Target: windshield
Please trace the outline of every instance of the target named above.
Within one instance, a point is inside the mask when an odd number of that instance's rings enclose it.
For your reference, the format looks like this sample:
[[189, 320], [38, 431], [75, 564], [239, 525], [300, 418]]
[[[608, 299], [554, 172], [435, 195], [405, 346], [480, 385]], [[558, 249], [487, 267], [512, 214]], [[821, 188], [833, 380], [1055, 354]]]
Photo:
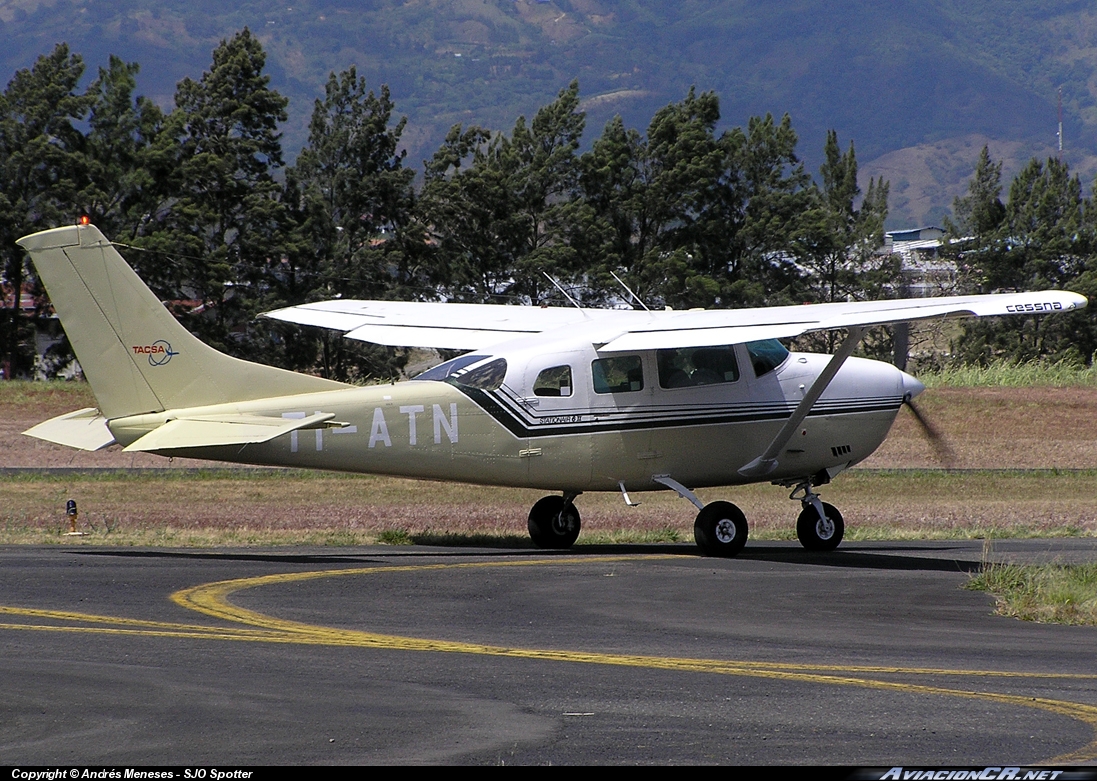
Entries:
[[747, 342], [746, 347], [756, 376], [760, 377], [781, 365], [789, 355], [788, 349], [776, 339], [769, 339], [752, 342]]
[[499, 358], [462, 372], [458, 371], [451, 374], [447, 381], [454, 384], [486, 391], [496, 390], [502, 386], [506, 374], [507, 366], [506, 359]]
[[426, 370], [412, 379], [421, 380], [443, 381], [452, 374], [472, 364], [491, 357], [483, 354], [466, 354], [450, 360]]

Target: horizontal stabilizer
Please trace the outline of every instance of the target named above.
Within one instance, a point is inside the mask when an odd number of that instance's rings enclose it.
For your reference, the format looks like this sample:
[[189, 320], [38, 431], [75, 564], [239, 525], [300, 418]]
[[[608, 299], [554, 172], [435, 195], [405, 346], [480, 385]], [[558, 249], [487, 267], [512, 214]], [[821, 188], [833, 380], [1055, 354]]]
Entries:
[[249, 415], [222, 415], [175, 419], [164, 424], [124, 448], [125, 452], [136, 451], [149, 452], [232, 445], [259, 444], [296, 430], [345, 425], [337, 423], [329, 423], [334, 417], [334, 413], [318, 413], [301, 419], [289, 419]]
[[23, 432], [24, 435], [66, 446], [89, 451], [97, 451], [114, 444], [115, 438], [107, 426], [107, 419], [94, 408], [86, 408], [47, 420]]

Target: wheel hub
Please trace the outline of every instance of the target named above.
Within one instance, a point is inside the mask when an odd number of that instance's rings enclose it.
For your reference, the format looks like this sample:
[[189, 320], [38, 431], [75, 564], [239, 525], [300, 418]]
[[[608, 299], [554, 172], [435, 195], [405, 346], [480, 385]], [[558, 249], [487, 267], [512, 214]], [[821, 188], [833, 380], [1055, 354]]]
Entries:
[[552, 531], [558, 535], [565, 535], [571, 530], [573, 525], [572, 520], [572, 516], [568, 513], [562, 511], [554, 516], [552, 520]]
[[829, 540], [835, 534], [835, 527], [833, 522], [828, 518], [821, 518], [816, 525], [816, 533], [820, 540]]
[[736, 538], [736, 525], [729, 519], [721, 519], [715, 525], [715, 534], [718, 540], [724, 544], [729, 544]]

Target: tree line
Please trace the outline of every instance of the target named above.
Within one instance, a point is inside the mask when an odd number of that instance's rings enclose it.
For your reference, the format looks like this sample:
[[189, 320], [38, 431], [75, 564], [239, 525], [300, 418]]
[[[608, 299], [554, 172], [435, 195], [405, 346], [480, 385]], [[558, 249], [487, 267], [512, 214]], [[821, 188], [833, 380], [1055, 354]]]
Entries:
[[1037, 360], [1058, 361], [1092, 365], [1097, 346], [1097, 204], [1093, 195], [1085, 197], [1079, 175], [1070, 173], [1069, 166], [1059, 159], [1031, 160], [1013, 179], [1003, 202], [1002, 162], [994, 162], [984, 146], [965, 196], [955, 199], [953, 206], [954, 219], [946, 221], [948, 243], [943, 254], [957, 264], [962, 291], [979, 293], [1016, 290], [1069, 289], [1088, 297], [1091, 303], [1088, 309], [1064, 316], [1013, 318], [968, 321], [953, 347], [957, 362], [986, 364], [997, 358], [1017, 362]]
[[[246, 29], [215, 49], [209, 71], [179, 83], [170, 112], [135, 94], [138, 65], [113, 57], [82, 92], [83, 60], [62, 44], [14, 77], [0, 98], [0, 251], [6, 292], [37, 284], [16, 238], [86, 216], [123, 249], [128, 260], [190, 330], [229, 353], [341, 379], [395, 376], [407, 358], [402, 351], [349, 343], [337, 335], [255, 319], [258, 313], [283, 306], [339, 297], [565, 305], [550, 276], [584, 305], [633, 305], [613, 276], [620, 276], [650, 308], [735, 307], [867, 299], [898, 295], [903, 283], [897, 257], [881, 253], [889, 187], [881, 179], [860, 192], [853, 144], [842, 150], [836, 132], [828, 133], [818, 178], [804, 171], [790, 118], [753, 117], [743, 126], [718, 132], [719, 102], [715, 93], [695, 91], [657, 111], [644, 133], [613, 119], [586, 151], [580, 151], [585, 124], [577, 82], [507, 132], [457, 124], [418, 171], [400, 147], [405, 126], [386, 87], [373, 92], [353, 68], [331, 75], [311, 117], [308, 144], [287, 167], [279, 137], [288, 101], [270, 87], [260, 42]], [[1078, 189], [1078, 231], [1063, 228], [1045, 239], [1042, 211], [1024, 223], [1034, 242], [1065, 241], [1078, 261], [1053, 273], [1040, 250], [1015, 273], [1003, 270], [1016, 259], [1007, 235], [1024, 224], [997, 214], [984, 169], [957, 207], [953, 251], [971, 286], [987, 290], [1028, 285], [1037, 278], [1055, 286], [1070, 284], [1092, 261], [1080, 237], [1093, 211]], [[33, 319], [10, 305], [0, 335], [6, 376], [26, 375], [35, 365]], [[1056, 344], [1040, 323], [1026, 339], [1042, 355]], [[990, 331], [980, 337], [987, 353], [1008, 351], [1012, 343]], [[1048, 163], [1033, 174], [1033, 188], [1058, 186]], [[881, 353], [890, 349], [889, 332], [883, 330], [866, 348]]]

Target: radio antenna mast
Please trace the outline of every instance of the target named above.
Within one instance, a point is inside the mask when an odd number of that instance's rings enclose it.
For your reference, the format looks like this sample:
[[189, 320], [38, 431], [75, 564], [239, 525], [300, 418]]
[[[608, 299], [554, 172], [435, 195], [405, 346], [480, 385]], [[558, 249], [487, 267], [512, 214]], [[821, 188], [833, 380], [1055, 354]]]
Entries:
[[649, 307], [637, 295], [616, 273], [610, 270], [610, 273], [614, 278], [637, 303], [646, 311], [650, 311]]
[[1058, 162], [1062, 164], [1063, 142], [1063, 125], [1062, 102], [1062, 86], [1060, 86], [1058, 90]]

